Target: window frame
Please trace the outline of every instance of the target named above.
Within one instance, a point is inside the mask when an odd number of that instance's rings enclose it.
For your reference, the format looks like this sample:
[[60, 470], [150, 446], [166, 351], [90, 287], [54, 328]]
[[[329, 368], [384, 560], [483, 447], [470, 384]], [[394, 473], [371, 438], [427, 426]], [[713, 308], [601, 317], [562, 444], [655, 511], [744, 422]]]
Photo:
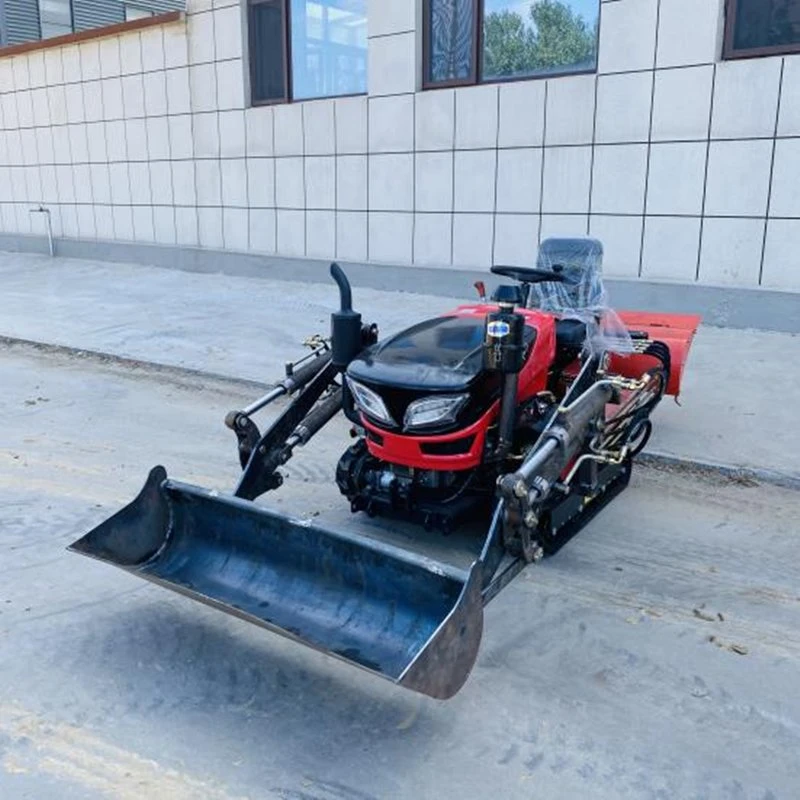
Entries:
[[40, 41], [44, 41], [48, 39], [56, 38], [60, 38], [60, 36], [67, 36], [75, 34], [74, 9], [73, 0], [66, 0], [69, 7], [70, 23], [70, 32], [61, 34], [56, 37], [44, 37], [42, 27], [42, 9], [41, 0], [37, 0], [36, 4], [37, 10], [37, 18], [39, 30], [39, 37]]
[[355, 97], [368, 95], [368, 91], [331, 95], [321, 95], [317, 97], [304, 97], [296, 100], [293, 96], [292, 34], [291, 17], [291, 0], [279, 0], [283, 17], [283, 37], [284, 69], [283, 92], [281, 97], [258, 99], [254, 97], [254, 81], [255, 60], [253, 55], [255, 50], [253, 38], [254, 34], [254, 27], [251, 23], [251, 7], [272, 1], [270, 0], [246, 0], [248, 56], [248, 76], [250, 81], [249, 94], [251, 107], [269, 106], [316, 101], [325, 99], [334, 100], [340, 98]]
[[749, 48], [738, 48], [734, 47], [735, 28], [738, 11], [738, 0], [725, 0], [725, 18], [722, 55], [723, 60], [732, 60], [772, 56], [787, 55], [800, 53], [800, 43], [783, 45], [773, 45]]
[[[432, 0], [423, 0], [422, 90], [430, 90], [469, 86], [487, 85], [546, 79], [575, 75], [596, 74], [598, 69], [597, 62], [592, 69], [554, 71], [537, 75], [524, 75], [483, 79], [481, 67], [483, 39], [483, 24], [485, 5], [485, 0], [472, 0], [475, 23], [472, 39], [475, 52], [470, 77], [461, 79], [450, 79], [443, 81], [433, 81], [429, 80], [430, 48], [430, 17]], [[595, 53], [599, 58], [599, 44], [603, 1], [598, 0], [598, 21]]]

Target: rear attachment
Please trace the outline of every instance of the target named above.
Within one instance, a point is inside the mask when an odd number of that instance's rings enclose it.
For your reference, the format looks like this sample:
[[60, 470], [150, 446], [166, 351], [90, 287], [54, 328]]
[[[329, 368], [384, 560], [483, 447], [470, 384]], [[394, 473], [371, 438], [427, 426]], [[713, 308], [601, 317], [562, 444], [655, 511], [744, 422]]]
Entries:
[[466, 681], [477, 655], [483, 627], [480, 564], [463, 571], [358, 534], [332, 531], [260, 507], [251, 502], [168, 480], [163, 467], [155, 467], [136, 500], [69, 547], [73, 551], [110, 563], [138, 576], [337, 657], [412, 690], [443, 700], [453, 696]]

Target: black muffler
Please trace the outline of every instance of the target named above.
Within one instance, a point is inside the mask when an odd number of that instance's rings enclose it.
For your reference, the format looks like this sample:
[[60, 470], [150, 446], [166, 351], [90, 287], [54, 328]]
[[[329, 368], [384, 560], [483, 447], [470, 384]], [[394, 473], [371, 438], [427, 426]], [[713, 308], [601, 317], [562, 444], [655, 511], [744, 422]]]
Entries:
[[465, 571], [352, 532], [333, 531], [271, 511], [246, 500], [171, 481], [163, 467], [154, 467], [137, 499], [69, 547], [73, 551], [110, 563], [148, 580], [337, 657], [412, 690], [440, 699], [450, 698], [463, 686], [475, 661], [482, 633], [481, 567], [478, 562]]

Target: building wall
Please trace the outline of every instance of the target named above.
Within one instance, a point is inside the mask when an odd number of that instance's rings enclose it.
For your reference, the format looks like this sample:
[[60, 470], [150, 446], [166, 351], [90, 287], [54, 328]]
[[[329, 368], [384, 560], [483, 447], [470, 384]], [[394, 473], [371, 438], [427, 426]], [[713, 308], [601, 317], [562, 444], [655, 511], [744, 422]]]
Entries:
[[800, 291], [800, 191], [800, 55], [721, 62], [722, 0], [603, 0], [598, 74], [420, 92], [420, 11], [411, 0], [371, 0], [369, 10], [369, 96], [246, 109], [244, 12], [236, 0], [190, 0], [186, 21], [0, 60], [0, 232], [41, 232], [42, 220], [28, 209], [41, 202], [52, 209], [56, 235], [436, 267], [484, 267], [492, 263], [531, 263], [540, 237], [591, 234], [605, 241], [607, 274], [656, 280], [767, 287]]

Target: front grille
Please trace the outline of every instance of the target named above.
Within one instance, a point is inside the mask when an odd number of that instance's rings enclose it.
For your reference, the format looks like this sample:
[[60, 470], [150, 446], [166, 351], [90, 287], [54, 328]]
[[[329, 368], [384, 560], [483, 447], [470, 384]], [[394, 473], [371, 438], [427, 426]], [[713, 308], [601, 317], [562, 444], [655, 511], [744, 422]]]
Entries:
[[467, 454], [470, 450], [475, 440], [475, 434], [462, 439], [446, 442], [439, 442], [421, 443], [420, 447], [423, 454], [434, 456], [450, 456]]

